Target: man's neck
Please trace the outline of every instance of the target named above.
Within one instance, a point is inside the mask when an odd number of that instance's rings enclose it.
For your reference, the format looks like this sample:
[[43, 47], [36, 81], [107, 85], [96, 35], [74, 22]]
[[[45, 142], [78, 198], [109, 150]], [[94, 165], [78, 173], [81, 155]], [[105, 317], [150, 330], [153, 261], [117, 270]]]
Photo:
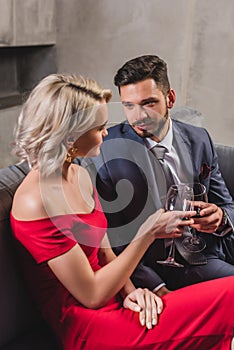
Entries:
[[171, 120], [170, 122], [170, 118], [168, 115], [167, 123], [165, 123], [164, 127], [161, 129], [163, 130], [161, 130], [159, 135], [153, 135], [152, 134], [151, 139], [154, 141], [158, 143], [162, 141], [167, 134], [169, 130], [170, 124]]

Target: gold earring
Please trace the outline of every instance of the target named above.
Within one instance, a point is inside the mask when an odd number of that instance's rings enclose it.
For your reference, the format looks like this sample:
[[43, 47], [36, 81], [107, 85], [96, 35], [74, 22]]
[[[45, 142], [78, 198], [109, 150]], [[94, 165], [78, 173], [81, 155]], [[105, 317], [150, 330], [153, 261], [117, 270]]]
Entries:
[[73, 147], [69, 150], [71, 151], [67, 153], [66, 158], [66, 162], [70, 163], [72, 162], [74, 158], [74, 154], [76, 153], [78, 149], [75, 147]]

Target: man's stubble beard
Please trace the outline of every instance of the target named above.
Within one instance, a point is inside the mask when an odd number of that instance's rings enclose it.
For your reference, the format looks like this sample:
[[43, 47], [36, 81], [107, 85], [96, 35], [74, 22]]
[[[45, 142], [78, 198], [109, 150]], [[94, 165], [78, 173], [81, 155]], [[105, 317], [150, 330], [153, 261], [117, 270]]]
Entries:
[[[150, 138], [154, 139], [155, 138], [160, 139], [160, 135], [169, 119], [169, 110], [167, 106], [166, 107], [166, 112], [163, 117], [158, 124], [157, 130], [156, 130], [152, 133], [148, 132], [147, 130], [143, 130], [142, 133], [143, 134], [139, 134], [135, 129], [136, 134], [137, 132], [139, 136], [143, 138]], [[166, 134], [165, 132], [165, 134], [164, 137]]]

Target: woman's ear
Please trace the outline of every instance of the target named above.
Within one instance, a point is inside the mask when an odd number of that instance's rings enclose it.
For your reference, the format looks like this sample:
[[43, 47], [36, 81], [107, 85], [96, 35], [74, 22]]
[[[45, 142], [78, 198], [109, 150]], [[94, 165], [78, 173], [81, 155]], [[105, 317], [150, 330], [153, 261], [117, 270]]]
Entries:
[[175, 89], [170, 89], [168, 93], [167, 94], [166, 98], [167, 104], [167, 106], [170, 110], [173, 107], [176, 99], [176, 94], [174, 90]]
[[64, 140], [64, 143], [67, 149], [69, 149], [73, 147], [75, 140], [76, 142], [74, 135], [72, 134], [70, 134], [66, 136]]

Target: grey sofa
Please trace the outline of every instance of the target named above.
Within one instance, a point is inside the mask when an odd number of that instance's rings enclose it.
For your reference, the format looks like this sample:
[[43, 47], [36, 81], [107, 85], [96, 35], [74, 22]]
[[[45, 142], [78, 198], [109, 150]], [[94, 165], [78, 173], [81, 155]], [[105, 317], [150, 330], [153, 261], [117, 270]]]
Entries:
[[[20, 165], [12, 165], [6, 168], [0, 170], [0, 350], [56, 350], [58, 347], [48, 327], [41, 318], [35, 306], [32, 302], [26, 288], [23, 283], [23, 279], [17, 265], [17, 260], [12, 242], [11, 233], [9, 222], [9, 215], [13, 196], [16, 190], [28, 171], [28, 167], [25, 163]], [[216, 145], [221, 171], [228, 187], [234, 199], [234, 177], [232, 173], [234, 161], [234, 147], [220, 145]]]
[[233, 176], [234, 168], [234, 147], [218, 144], [216, 144], [216, 151], [218, 155], [219, 166], [223, 177], [231, 195], [234, 200], [234, 174]]
[[0, 350], [57, 350], [58, 346], [49, 328], [41, 318], [27, 291], [17, 264], [17, 259], [15, 255], [12, 239], [9, 221], [9, 215], [13, 196], [16, 190], [28, 171], [28, 167], [24, 164], [19, 165], [12, 165], [4, 169], [0, 169]]

